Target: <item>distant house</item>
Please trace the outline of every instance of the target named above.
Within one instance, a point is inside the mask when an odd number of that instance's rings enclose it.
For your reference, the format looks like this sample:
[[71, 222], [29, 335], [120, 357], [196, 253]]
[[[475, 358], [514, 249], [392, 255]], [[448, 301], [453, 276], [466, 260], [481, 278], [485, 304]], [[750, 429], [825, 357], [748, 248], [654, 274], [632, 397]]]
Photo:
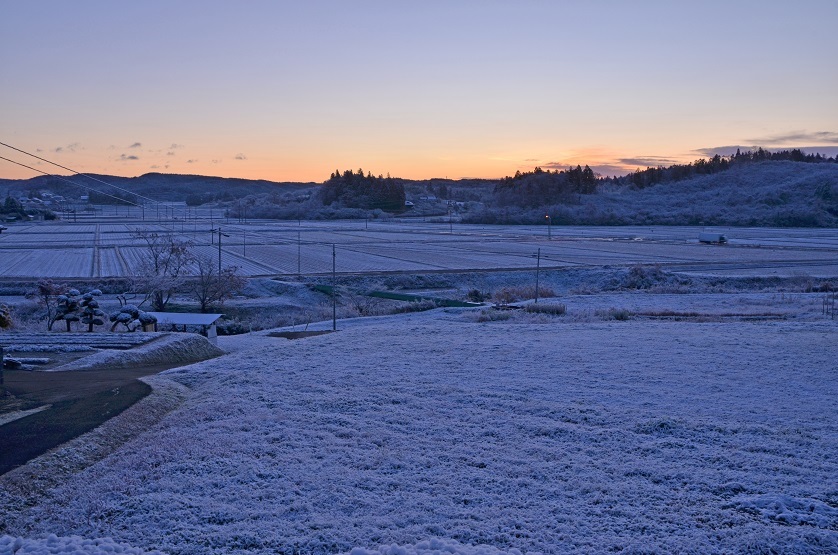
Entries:
[[405, 207], [410, 208], [414, 206], [414, 203], [411, 201], [405, 201]]
[[424, 196], [420, 196], [420, 200], [432, 201], [436, 201], [437, 199], [437, 197], [433, 195], [428, 195]]

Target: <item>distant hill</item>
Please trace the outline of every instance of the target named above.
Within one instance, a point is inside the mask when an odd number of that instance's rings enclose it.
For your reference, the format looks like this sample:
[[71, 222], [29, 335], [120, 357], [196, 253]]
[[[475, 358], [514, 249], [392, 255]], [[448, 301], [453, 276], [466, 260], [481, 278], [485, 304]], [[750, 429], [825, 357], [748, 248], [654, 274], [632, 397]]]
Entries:
[[[0, 179], [0, 193], [11, 192], [26, 192], [31, 190], [48, 191], [70, 198], [77, 198], [81, 195], [89, 194], [91, 190], [123, 197], [124, 192], [116, 188], [110, 188], [100, 181], [110, 184], [135, 194], [162, 201], [185, 201], [189, 195], [201, 195], [206, 203], [213, 200], [231, 200], [257, 194], [291, 192], [312, 187], [316, 183], [279, 182], [194, 175], [149, 173], [131, 178], [107, 175], [87, 174], [99, 181], [80, 175], [64, 176], [62, 180], [51, 176], [41, 176], [24, 180]], [[68, 181], [78, 184], [76, 187]]]
[[465, 216], [464, 221], [479, 223], [544, 223], [546, 215], [550, 215], [553, 224], [580, 225], [699, 225], [797, 227], [838, 227], [838, 164], [768, 160], [743, 164], [735, 164], [723, 171], [676, 180], [667, 180], [639, 189], [626, 180], [600, 181], [594, 194], [566, 194], [560, 202], [546, 203], [539, 206], [512, 206], [504, 202], [510, 195], [498, 196], [483, 209]]
[[[399, 191], [398, 199], [384, 207], [388, 212], [428, 216], [451, 214], [463, 223], [545, 224], [547, 214], [554, 225], [691, 225], [800, 227], [838, 227], [838, 163], [833, 159], [794, 160], [762, 158], [754, 159], [751, 152], [724, 159], [714, 159], [686, 165], [643, 170], [618, 178], [597, 177], [587, 168], [572, 168], [560, 172], [534, 171], [498, 180], [415, 180], [363, 177], [391, 185]], [[133, 178], [98, 175], [93, 176], [134, 194], [162, 201], [185, 201], [191, 205], [210, 203], [229, 210], [231, 217], [290, 219], [317, 219], [387, 217], [382, 208], [354, 201], [340, 191], [331, 199], [323, 183], [288, 183], [204, 176], [151, 173]], [[44, 176], [26, 180], [0, 180], [0, 198], [11, 192], [48, 191], [71, 199], [90, 192], [59, 179]], [[65, 178], [108, 195], [126, 197], [124, 192], [78, 175]], [[406, 200], [416, 205], [403, 211], [398, 208]], [[113, 202], [100, 195], [96, 202]], [[315, 187], [321, 194], [312, 194]]]

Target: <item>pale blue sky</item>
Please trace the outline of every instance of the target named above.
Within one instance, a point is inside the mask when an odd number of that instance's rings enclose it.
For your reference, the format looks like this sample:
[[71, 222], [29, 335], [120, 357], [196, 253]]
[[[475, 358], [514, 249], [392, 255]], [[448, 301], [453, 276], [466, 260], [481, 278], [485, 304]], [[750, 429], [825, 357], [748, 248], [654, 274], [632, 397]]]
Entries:
[[[726, 145], [815, 146], [833, 153], [838, 145], [838, 1], [782, 1], [676, 2], [672, 1], [368, 2], [29, 1], [0, 0], [3, 16], [0, 20], [0, 141], [31, 150], [81, 171], [133, 175], [157, 171], [289, 180], [324, 180], [333, 169], [351, 167], [413, 178], [507, 175], [531, 167], [590, 163], [605, 173], [630, 170], [648, 159], [691, 161], [709, 149]], [[33, 173], [0, 160], [0, 177], [29, 177]]]

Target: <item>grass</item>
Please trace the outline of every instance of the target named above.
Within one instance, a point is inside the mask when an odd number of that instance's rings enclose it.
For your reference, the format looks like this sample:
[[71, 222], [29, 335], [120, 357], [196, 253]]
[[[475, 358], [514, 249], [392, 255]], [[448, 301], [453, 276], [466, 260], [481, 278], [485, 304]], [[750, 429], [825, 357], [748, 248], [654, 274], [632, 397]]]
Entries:
[[524, 308], [525, 312], [544, 314], [557, 316], [566, 314], [568, 308], [563, 304], [540, 304], [532, 303], [525, 306]]
[[[476, 303], [449, 299], [432, 297], [385, 291], [369, 291], [361, 294], [369, 297], [410, 302], [416, 302], [431, 301], [440, 307], [472, 307], [479, 306], [480, 303]], [[321, 292], [331, 296], [333, 287], [331, 285], [315, 284], [311, 286], [313, 290]], [[340, 290], [338, 290], [337, 297], [341, 296]]]
[[121, 386], [84, 397], [56, 402], [48, 409], [14, 421], [0, 427], [0, 474], [4, 474], [55, 447], [89, 431], [122, 412], [151, 392], [151, 387], [141, 381], [136, 380]]

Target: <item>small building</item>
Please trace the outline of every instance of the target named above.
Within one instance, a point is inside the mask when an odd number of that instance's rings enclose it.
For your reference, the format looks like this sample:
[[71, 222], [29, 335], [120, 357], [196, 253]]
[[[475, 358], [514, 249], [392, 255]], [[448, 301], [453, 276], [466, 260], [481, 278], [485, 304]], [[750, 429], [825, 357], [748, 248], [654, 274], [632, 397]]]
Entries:
[[201, 333], [207, 337], [211, 343], [217, 344], [217, 331], [216, 324], [217, 320], [221, 318], [222, 314], [186, 313], [152, 312], [146, 312], [158, 318], [154, 331], [166, 331], [164, 326], [171, 326], [173, 330], [177, 331], [179, 325], [182, 331], [186, 331], [187, 326], [200, 327]]

